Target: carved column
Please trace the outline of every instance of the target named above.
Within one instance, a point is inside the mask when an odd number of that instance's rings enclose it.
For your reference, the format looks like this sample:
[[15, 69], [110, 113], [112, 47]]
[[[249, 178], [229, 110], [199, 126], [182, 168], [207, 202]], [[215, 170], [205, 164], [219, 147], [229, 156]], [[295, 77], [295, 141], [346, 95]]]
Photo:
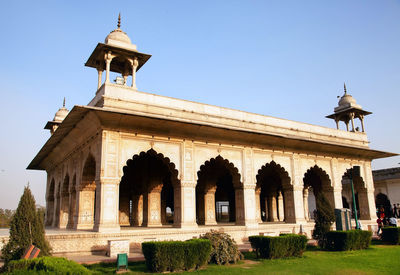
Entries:
[[284, 212], [284, 205], [282, 193], [279, 190], [278, 197], [278, 217], [279, 221], [284, 221], [285, 217]]
[[258, 223], [262, 223], [261, 214], [260, 198], [261, 188], [257, 188], [255, 191], [255, 197], [256, 213], [256, 220]]
[[138, 59], [136, 57], [132, 60], [130, 60], [131, 64], [132, 72], [132, 82], [131, 87], [136, 89], [136, 71], [139, 64], [138, 61]]
[[74, 217], [76, 209], [76, 191], [74, 187], [70, 192], [69, 201], [69, 216], [68, 221], [67, 228], [70, 229], [74, 228]]
[[268, 197], [266, 197], [268, 196], [264, 197], [265, 209], [265, 220], [267, 223], [270, 219], [269, 212], [269, 206]]
[[106, 78], [105, 82], [108, 83], [110, 82], [110, 67], [112, 59], [116, 56], [112, 55], [111, 51], [110, 51], [105, 54], [106, 70]]
[[204, 195], [204, 208], [205, 220], [204, 224], [207, 225], [215, 225], [217, 224], [215, 214], [215, 197], [216, 187], [212, 187], [207, 190], [206, 191]]
[[64, 192], [61, 194], [60, 211], [60, 219], [59, 226], [57, 227], [64, 229], [67, 227], [69, 215], [69, 194], [68, 192]]
[[360, 114], [359, 117], [361, 123], [362, 131], [363, 132], [365, 132], [364, 123], [364, 115]]
[[163, 225], [167, 224], [166, 215], [166, 200], [161, 200], [161, 222]]
[[133, 195], [132, 198], [132, 225], [135, 226], [142, 226], [143, 222], [143, 195]]
[[47, 199], [46, 208], [47, 212], [46, 213], [46, 226], [52, 226], [54, 215], [54, 206], [55, 208], [54, 199], [54, 195], [49, 195]]
[[351, 120], [352, 129], [353, 133], [355, 131], [354, 122], [354, 113], [350, 113], [349, 115]]
[[268, 198], [269, 204], [269, 208], [268, 206], [269, 212], [270, 221], [273, 222], [278, 220], [277, 209], [277, 203], [276, 196], [274, 193], [273, 195], [269, 195], [269, 200]]
[[[194, 181], [182, 181], [179, 186], [174, 187], [174, 227], [185, 228], [197, 228], [196, 217], [196, 192], [195, 188], [196, 184]], [[204, 216], [204, 207], [203, 209], [203, 218]], [[215, 202], [213, 203], [214, 207], [215, 207]], [[214, 211], [215, 214], [215, 208]], [[215, 216], [214, 219], [215, 222]]]
[[99, 68], [97, 68], [98, 74], [98, 83], [97, 88], [98, 90], [101, 86], [102, 82], [102, 76], [103, 70]]
[[155, 227], [162, 226], [161, 219], [161, 198], [162, 184], [154, 184], [150, 183], [150, 186], [154, 186], [144, 195], [144, 197], [143, 201], [144, 207], [143, 226], [151, 227]]
[[77, 207], [78, 205], [76, 223], [74, 228], [77, 229], [93, 229], [94, 223], [94, 208], [95, 192], [94, 187], [87, 187], [85, 188], [80, 190], [77, 194]]
[[304, 216], [306, 221], [309, 221], [310, 220], [309, 216], [309, 212], [308, 199], [309, 192], [308, 188], [304, 188], [303, 191], [303, 198], [304, 212]]
[[[119, 188], [120, 178], [108, 179], [101, 179], [100, 181], [96, 181], [96, 219], [95, 223], [94, 230], [100, 232], [120, 232], [119, 215]], [[128, 224], [129, 222], [129, 209], [128, 211]], [[129, 208], [129, 201], [128, 206]]]

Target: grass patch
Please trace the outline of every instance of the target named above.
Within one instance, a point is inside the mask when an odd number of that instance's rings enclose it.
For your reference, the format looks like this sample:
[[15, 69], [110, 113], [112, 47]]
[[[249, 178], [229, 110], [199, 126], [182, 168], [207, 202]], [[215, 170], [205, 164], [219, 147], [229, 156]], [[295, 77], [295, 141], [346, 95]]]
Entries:
[[[332, 274], [398, 274], [400, 267], [400, 246], [386, 245], [373, 245], [369, 248], [364, 250], [339, 252], [322, 251], [315, 248], [308, 248], [301, 258], [294, 258], [267, 260], [256, 259], [254, 253], [244, 253], [245, 259], [236, 264], [224, 265], [226, 266], [209, 265], [204, 269], [199, 270], [192, 272], [182, 272], [177, 274], [237, 274], [239, 275], [246, 274]], [[87, 265], [86, 267], [96, 273], [93, 274], [115, 274], [116, 263], [105, 263], [103, 264]], [[129, 263], [129, 269], [131, 272], [125, 274], [150, 274], [147, 270], [144, 262]]]

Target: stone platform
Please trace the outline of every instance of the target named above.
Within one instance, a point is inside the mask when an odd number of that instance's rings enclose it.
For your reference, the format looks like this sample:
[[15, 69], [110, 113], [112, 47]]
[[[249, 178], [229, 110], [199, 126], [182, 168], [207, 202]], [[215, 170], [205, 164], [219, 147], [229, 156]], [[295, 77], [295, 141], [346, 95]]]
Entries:
[[[120, 232], [110, 233], [102, 233], [90, 231], [78, 230], [69, 230], [46, 228], [46, 236], [52, 247], [54, 256], [65, 256], [78, 257], [86, 255], [106, 255], [109, 240], [129, 240], [130, 248], [130, 253], [141, 253], [141, 243], [147, 241], [184, 240], [195, 238], [211, 230], [217, 230], [228, 234], [234, 238], [238, 245], [248, 244], [248, 237], [252, 235], [278, 236], [281, 233], [300, 233], [300, 224], [278, 222], [258, 223], [258, 227], [252, 228], [230, 224], [220, 224], [212, 226], [199, 226], [196, 228], [187, 229], [181, 228], [174, 228], [171, 226], [165, 226], [157, 228], [127, 227], [121, 227]], [[311, 239], [314, 222], [308, 222], [301, 226], [304, 233]], [[8, 229], [0, 229], [0, 248], [4, 245], [3, 241], [8, 242]], [[375, 221], [361, 221], [364, 230], [368, 230], [375, 231]]]

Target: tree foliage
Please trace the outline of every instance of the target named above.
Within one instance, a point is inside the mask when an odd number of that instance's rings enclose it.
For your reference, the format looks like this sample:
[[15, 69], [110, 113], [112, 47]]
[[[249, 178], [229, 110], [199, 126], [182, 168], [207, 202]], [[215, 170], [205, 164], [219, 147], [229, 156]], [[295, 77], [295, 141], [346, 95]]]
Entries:
[[0, 207], [0, 228], [7, 228], [11, 225], [10, 224], [11, 219], [15, 212], [14, 210], [6, 209], [1, 209]]
[[334, 210], [329, 202], [323, 193], [319, 192], [316, 196], [316, 206], [315, 225], [313, 233], [313, 238], [318, 240], [318, 245], [322, 248], [324, 248], [326, 244], [326, 233], [329, 232], [332, 225], [335, 220]]
[[41, 249], [39, 256], [45, 256], [50, 255], [51, 248], [45, 237], [43, 218], [44, 220], [43, 211], [37, 210], [35, 206], [35, 200], [29, 188], [30, 187], [25, 187], [24, 192], [20, 199], [18, 206], [15, 213], [10, 222], [10, 235], [9, 242], [2, 248], [2, 258], [4, 259], [6, 264], [12, 260], [20, 259], [27, 248], [32, 244]]

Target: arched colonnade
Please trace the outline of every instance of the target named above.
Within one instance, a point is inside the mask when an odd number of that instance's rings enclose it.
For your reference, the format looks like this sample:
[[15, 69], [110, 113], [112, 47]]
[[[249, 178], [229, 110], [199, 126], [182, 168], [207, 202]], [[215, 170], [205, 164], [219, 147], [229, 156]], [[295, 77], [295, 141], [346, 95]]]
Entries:
[[[118, 226], [135, 227], [159, 227], [171, 225], [179, 228], [182, 218], [182, 202], [181, 181], [174, 163], [167, 157], [151, 149], [146, 152], [142, 152], [129, 159], [123, 169], [123, 174], [118, 189]], [[293, 186], [293, 182], [288, 172], [278, 163], [271, 161], [265, 163], [258, 171], [253, 189], [255, 201], [255, 223], [293, 223], [300, 220], [311, 221], [316, 207], [315, 199], [323, 193], [333, 208], [342, 208], [342, 204], [338, 204], [335, 198], [334, 189], [330, 178], [327, 172], [317, 165], [312, 166], [304, 173], [301, 186]], [[219, 155], [202, 163], [197, 174], [197, 180], [194, 189], [195, 206], [192, 210], [197, 225], [206, 225], [229, 224], [246, 225], [244, 193], [244, 185], [239, 171], [232, 162]], [[103, 201], [98, 198], [100, 189], [96, 184], [96, 159], [89, 153], [83, 165], [81, 172], [71, 175], [67, 172], [62, 181], [56, 182], [53, 177], [49, 182], [47, 197], [47, 210], [46, 225], [60, 228], [93, 229], [100, 218], [99, 212], [103, 210], [95, 204]], [[368, 194], [362, 176], [354, 179], [355, 188], [357, 193], [361, 219], [370, 219]], [[342, 176], [343, 192], [342, 197], [346, 200], [346, 187], [349, 170]], [[302, 203], [297, 202], [294, 191], [302, 191]], [[303, 209], [298, 210], [299, 204]]]

